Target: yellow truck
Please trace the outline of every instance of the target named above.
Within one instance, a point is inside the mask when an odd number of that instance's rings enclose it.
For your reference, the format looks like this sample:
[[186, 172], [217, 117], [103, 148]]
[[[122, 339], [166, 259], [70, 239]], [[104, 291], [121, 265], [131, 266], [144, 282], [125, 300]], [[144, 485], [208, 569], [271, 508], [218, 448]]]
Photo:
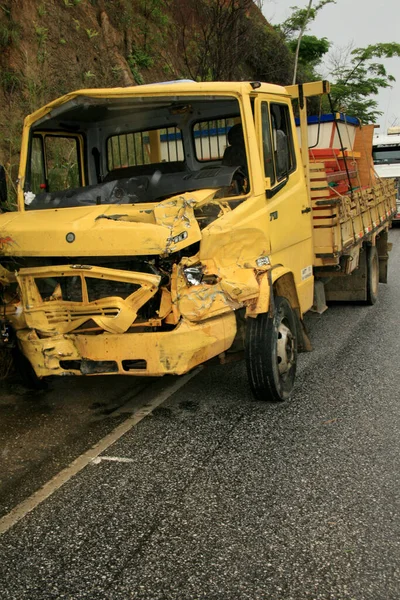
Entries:
[[227, 361], [235, 352], [244, 353], [251, 390], [257, 399], [277, 401], [288, 399], [294, 385], [298, 352], [311, 349], [302, 316], [311, 309], [323, 312], [329, 299], [375, 303], [379, 282], [387, 282], [388, 230], [395, 211], [395, 188], [390, 180], [376, 180], [371, 165], [372, 134], [357, 122], [341, 115], [321, 116], [311, 125], [307, 120], [307, 99], [329, 93], [329, 83], [322, 82], [286, 87], [258, 82], [203, 82], [182, 81], [113, 89], [86, 89], [67, 94], [25, 118], [18, 181], [18, 210], [6, 212], [3, 180], [3, 212], [0, 216], [0, 239], [2, 298], [2, 341], [12, 347], [20, 370], [34, 384], [51, 375], [121, 374], [139, 376], [182, 374], [216, 356]]

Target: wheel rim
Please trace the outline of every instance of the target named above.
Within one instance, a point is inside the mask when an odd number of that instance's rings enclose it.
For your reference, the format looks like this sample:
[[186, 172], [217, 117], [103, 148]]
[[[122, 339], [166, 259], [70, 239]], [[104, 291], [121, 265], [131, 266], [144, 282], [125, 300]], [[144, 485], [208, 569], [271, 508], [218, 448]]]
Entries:
[[291, 331], [283, 321], [281, 321], [277, 329], [277, 356], [278, 368], [280, 377], [285, 378], [294, 364], [295, 364], [295, 340]]

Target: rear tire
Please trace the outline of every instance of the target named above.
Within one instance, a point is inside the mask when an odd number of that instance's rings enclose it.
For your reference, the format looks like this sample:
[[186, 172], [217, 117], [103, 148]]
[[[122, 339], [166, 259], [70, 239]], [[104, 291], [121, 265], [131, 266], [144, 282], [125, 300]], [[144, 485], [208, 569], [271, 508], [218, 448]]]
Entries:
[[248, 378], [252, 392], [255, 398], [263, 401], [280, 402], [288, 399], [292, 391], [295, 379], [297, 358], [296, 318], [290, 304], [285, 297], [276, 297], [273, 317], [268, 314], [260, 314], [255, 318], [248, 318], [246, 333], [246, 362]]
[[378, 297], [379, 279], [379, 259], [377, 250], [375, 246], [369, 246], [367, 252], [367, 293], [366, 304], [370, 305], [374, 305], [376, 302]]

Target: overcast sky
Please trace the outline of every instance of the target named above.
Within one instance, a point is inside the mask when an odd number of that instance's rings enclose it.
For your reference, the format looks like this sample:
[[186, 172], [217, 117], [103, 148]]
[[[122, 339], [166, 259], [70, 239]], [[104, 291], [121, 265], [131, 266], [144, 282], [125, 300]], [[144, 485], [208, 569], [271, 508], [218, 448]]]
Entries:
[[[325, 37], [333, 43], [332, 49], [345, 48], [353, 41], [356, 47], [363, 47], [380, 42], [400, 42], [400, 0], [337, 0], [336, 4], [330, 4], [323, 7], [310, 27], [309, 32], [318, 37]], [[381, 126], [381, 133], [390, 125], [400, 125], [400, 56], [384, 61], [387, 71], [396, 77], [396, 81], [391, 89], [382, 90], [377, 97], [379, 108], [383, 113], [378, 122]], [[263, 12], [267, 20], [273, 24], [277, 24], [285, 20], [291, 13], [290, 7], [295, 6], [303, 8], [308, 5], [308, 0], [264, 0], [263, 7]], [[329, 80], [329, 72], [324, 72], [324, 77]]]

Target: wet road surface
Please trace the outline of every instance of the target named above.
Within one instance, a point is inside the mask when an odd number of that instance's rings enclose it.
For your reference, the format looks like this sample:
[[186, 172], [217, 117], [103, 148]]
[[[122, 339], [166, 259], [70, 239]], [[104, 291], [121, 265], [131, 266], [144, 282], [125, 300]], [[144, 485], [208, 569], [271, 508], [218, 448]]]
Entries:
[[49, 378], [48, 390], [35, 392], [29, 391], [14, 380], [0, 383], [0, 517], [5, 514], [98, 440], [123, 419], [118, 413], [119, 407], [142, 390], [145, 385], [151, 383], [151, 379], [105, 377], [93, 378], [67, 378]]
[[[0, 538], [0, 599], [77, 599], [125, 600], [129, 598], [152, 600], [236, 599], [303, 600], [397, 600], [400, 596], [400, 472], [400, 395], [397, 372], [400, 361], [399, 317], [400, 311], [400, 230], [394, 230], [388, 286], [380, 285], [378, 304], [372, 307], [334, 305], [323, 316], [311, 315], [307, 318], [315, 351], [301, 356], [295, 393], [289, 403], [273, 405], [251, 401], [243, 363], [206, 368], [106, 450], [100, 459], [85, 468]], [[107, 391], [118, 405], [124, 393], [114, 388]], [[100, 429], [91, 434], [93, 439], [112, 424], [102, 417]], [[125, 416], [116, 410], [112, 427]], [[102, 379], [98, 394], [106, 397]], [[91, 396], [86, 405], [99, 401]], [[90, 396], [97, 389], [90, 383]]]

